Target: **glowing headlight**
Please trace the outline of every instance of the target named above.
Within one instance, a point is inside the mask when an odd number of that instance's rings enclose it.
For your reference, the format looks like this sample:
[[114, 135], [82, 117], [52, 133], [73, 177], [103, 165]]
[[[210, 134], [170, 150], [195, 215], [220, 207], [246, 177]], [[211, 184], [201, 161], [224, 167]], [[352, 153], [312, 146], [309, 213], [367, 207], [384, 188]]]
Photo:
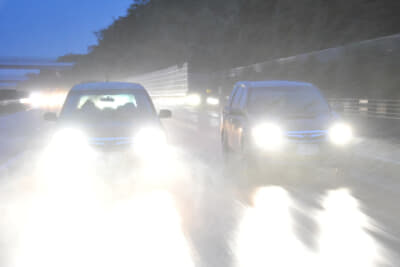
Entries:
[[135, 136], [134, 139], [134, 147], [135, 151], [142, 155], [151, 153], [152, 155], [157, 154], [160, 150], [164, 149], [167, 143], [166, 137], [165, 133], [161, 130], [155, 127], [150, 127], [148, 128], [144, 128], [140, 130], [139, 131]]
[[56, 133], [53, 137], [51, 144], [53, 148], [61, 149], [66, 150], [87, 145], [87, 137], [80, 131], [76, 129], [70, 128], [66, 128], [68, 129], [63, 129]]
[[329, 137], [331, 141], [335, 144], [340, 145], [345, 145], [349, 143], [352, 139], [353, 135], [351, 127], [349, 125], [342, 123], [335, 123], [329, 130]]
[[186, 103], [189, 105], [193, 106], [197, 106], [201, 104], [201, 96], [196, 94], [191, 94], [193, 95], [188, 95], [186, 98]]
[[219, 99], [214, 97], [207, 97], [206, 102], [208, 103], [206, 104], [217, 106], [215, 105], [219, 105]]
[[264, 123], [266, 124], [261, 124], [257, 126], [252, 129], [252, 135], [254, 143], [259, 147], [264, 148], [262, 149], [274, 150], [278, 148], [282, 145], [283, 141], [283, 133], [282, 131], [277, 125], [269, 123]]
[[37, 108], [43, 105], [44, 105], [45, 101], [44, 97], [41, 93], [37, 92], [32, 92], [34, 93], [31, 93], [28, 99], [29, 103], [35, 108]]

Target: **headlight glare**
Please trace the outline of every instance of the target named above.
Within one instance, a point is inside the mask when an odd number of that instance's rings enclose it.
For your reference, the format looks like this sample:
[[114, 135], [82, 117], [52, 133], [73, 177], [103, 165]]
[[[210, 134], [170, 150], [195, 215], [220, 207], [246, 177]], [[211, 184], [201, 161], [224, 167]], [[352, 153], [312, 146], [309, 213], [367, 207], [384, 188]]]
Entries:
[[196, 94], [192, 94], [187, 96], [186, 97], [186, 103], [191, 106], [198, 106], [200, 105], [202, 100], [200, 95]]
[[271, 150], [275, 150], [279, 148], [282, 144], [283, 142], [283, 133], [280, 127], [272, 123], [265, 123], [257, 126], [252, 129], [252, 135], [254, 143], [259, 147], [264, 149]]
[[345, 145], [351, 142], [353, 135], [352, 128], [348, 125], [344, 123], [335, 123], [329, 130], [329, 137], [332, 143], [333, 143], [337, 145]]
[[215, 97], [207, 97], [206, 101], [208, 105], [210, 105], [214, 106], [219, 105], [219, 99]]
[[147, 127], [149, 128], [144, 128], [138, 131], [136, 135], [134, 137], [134, 147], [135, 151], [142, 155], [152, 153], [152, 154], [156, 153], [161, 150], [165, 147], [167, 142], [165, 133], [162, 130], [155, 127]]
[[76, 129], [72, 128], [67, 128], [59, 131], [55, 133], [51, 142], [52, 147], [54, 148], [66, 150], [72, 149], [78, 147], [86, 146], [87, 144], [87, 137], [80, 131]]

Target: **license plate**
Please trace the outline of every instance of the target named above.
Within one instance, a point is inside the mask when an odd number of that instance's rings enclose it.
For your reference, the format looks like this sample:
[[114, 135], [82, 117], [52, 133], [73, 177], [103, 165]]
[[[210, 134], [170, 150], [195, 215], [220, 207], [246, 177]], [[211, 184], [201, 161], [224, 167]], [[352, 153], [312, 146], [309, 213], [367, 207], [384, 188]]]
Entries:
[[320, 151], [319, 146], [314, 144], [299, 144], [297, 147], [297, 154], [300, 155], [305, 155], [305, 156], [318, 154]]

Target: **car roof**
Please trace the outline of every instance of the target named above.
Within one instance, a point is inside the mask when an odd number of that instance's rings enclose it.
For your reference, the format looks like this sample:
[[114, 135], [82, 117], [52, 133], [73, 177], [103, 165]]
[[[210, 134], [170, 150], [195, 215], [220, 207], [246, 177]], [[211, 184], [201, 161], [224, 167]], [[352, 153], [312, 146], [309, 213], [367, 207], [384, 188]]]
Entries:
[[313, 84], [304, 82], [296, 81], [275, 80], [270, 80], [272, 81], [241, 81], [236, 83], [236, 85], [243, 85], [246, 87], [250, 88], [267, 87], [299, 87], [310, 86], [314, 86]]
[[137, 83], [116, 82], [92, 82], [90, 83], [84, 83], [76, 85], [70, 90], [73, 91], [78, 91], [97, 90], [145, 90], [143, 86]]

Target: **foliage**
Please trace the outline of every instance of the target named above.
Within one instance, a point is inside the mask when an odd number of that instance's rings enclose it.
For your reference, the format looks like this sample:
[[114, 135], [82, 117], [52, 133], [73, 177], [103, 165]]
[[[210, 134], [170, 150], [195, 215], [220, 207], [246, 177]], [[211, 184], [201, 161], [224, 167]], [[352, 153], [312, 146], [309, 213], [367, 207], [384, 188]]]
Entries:
[[337, 0], [333, 1], [319, 0], [159, 0], [145, 1], [141, 0], [132, 4], [125, 17], [118, 18], [113, 24], [97, 33], [98, 45], [91, 48], [89, 55], [76, 57], [78, 70], [74, 74], [84, 73], [90, 79], [98, 77], [116, 79], [125, 76], [157, 69], [188, 61], [199, 69], [214, 70], [249, 64], [262, 61], [340, 45], [352, 42], [400, 32], [400, 0]]

